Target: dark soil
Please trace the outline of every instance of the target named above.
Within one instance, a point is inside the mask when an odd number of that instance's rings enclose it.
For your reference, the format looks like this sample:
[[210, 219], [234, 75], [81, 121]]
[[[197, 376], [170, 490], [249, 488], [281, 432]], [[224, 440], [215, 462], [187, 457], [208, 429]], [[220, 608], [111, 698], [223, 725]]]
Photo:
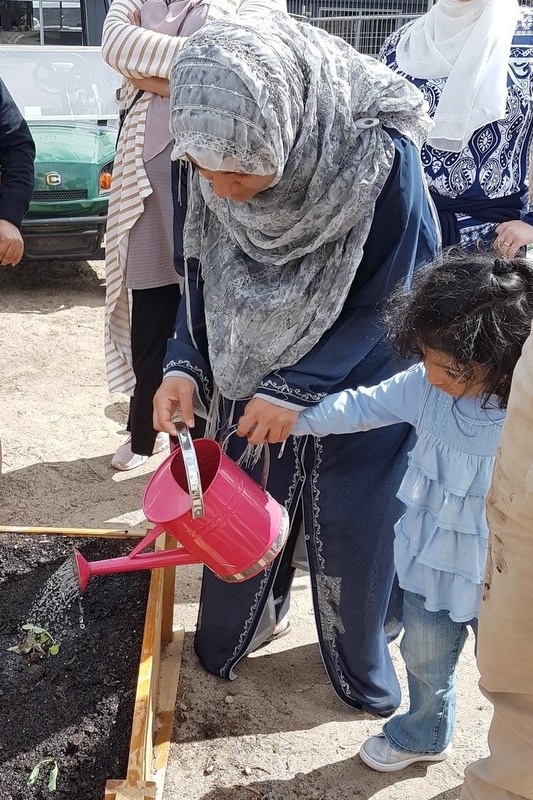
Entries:
[[[51, 578], [70, 556], [74, 543], [89, 561], [126, 554], [133, 547], [132, 540], [121, 541], [86, 539], [78, 540], [57, 536], [27, 536], [1, 535], [0, 540], [0, 702], [2, 722], [0, 726], [0, 800], [103, 800], [106, 779], [124, 779], [126, 775], [134, 703], [150, 572], [141, 572], [92, 578], [83, 597], [66, 604], [56, 592], [47, 600], [40, 600]], [[28, 634], [20, 627], [28, 623], [45, 628], [60, 646], [57, 655], [9, 652], [7, 648], [21, 644]], [[47, 784], [54, 759], [58, 769], [56, 790], [51, 793]], [[53, 760], [43, 764], [36, 782], [28, 787], [28, 779], [35, 766], [44, 759]]]

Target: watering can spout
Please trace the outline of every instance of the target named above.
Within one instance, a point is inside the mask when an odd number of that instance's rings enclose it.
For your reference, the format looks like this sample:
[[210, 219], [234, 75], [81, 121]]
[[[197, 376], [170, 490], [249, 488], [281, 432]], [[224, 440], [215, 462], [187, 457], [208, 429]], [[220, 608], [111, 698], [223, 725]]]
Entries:
[[169, 550], [143, 553], [110, 559], [88, 562], [78, 550], [74, 549], [74, 560], [80, 592], [83, 593], [86, 589], [91, 578], [96, 575], [103, 575], [157, 568], [162, 567], [173, 567], [179, 565], [199, 564], [199, 560], [183, 548]]
[[86, 589], [91, 576], [90, 565], [78, 550], [74, 548], [73, 554], [73, 558], [79, 586], [79, 589], [82, 594]]

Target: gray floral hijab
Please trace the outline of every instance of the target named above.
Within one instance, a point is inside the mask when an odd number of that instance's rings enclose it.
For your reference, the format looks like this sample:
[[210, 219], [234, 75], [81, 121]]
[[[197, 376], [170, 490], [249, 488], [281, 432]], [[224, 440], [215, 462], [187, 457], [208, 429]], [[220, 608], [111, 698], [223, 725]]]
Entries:
[[345, 42], [307, 24], [300, 24], [283, 14], [215, 21], [191, 36], [176, 59], [171, 75], [171, 127], [175, 140], [173, 158], [191, 157], [204, 168], [275, 176], [270, 187], [245, 204], [215, 197], [209, 182], [195, 172], [189, 188], [189, 206], [185, 229], [185, 256], [201, 259], [210, 361], [215, 383], [224, 396], [237, 400], [251, 396], [268, 373], [293, 364], [306, 354], [339, 316], [363, 254], [377, 199], [393, 165], [394, 146], [383, 126], [393, 127], [420, 146], [431, 126], [422, 96], [411, 84], [374, 59], [359, 54]]

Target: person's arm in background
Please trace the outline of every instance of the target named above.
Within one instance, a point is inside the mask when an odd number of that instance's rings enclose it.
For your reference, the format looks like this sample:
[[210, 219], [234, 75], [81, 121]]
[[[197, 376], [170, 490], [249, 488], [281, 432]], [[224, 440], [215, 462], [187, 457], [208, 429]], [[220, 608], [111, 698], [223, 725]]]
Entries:
[[185, 37], [178, 37], [148, 30], [131, 21], [140, 11], [143, 4], [142, 0], [114, 0], [104, 22], [102, 37], [102, 56], [109, 65], [128, 79], [137, 78], [156, 77], [169, 80], [173, 59], [186, 41]]
[[[129, 79], [153, 77], [169, 79], [171, 67], [174, 59], [186, 40], [186, 37], [174, 36], [151, 31], [141, 27], [131, 20], [137, 17], [143, 4], [142, 0], [114, 0], [104, 22], [102, 37], [102, 55], [105, 61], [116, 70]], [[235, 13], [264, 13], [286, 10], [286, 0], [242, 0]]]
[[34, 168], [35, 146], [28, 126], [4, 83], [0, 79], [0, 170], [1, 174], [0, 191], [0, 264], [5, 265], [17, 265], [23, 257], [24, 245], [20, 229], [31, 200], [34, 184]]
[[[164, 97], [170, 98], [170, 82], [167, 78], [155, 77], [145, 77], [141, 78], [133, 78], [129, 81], [137, 91], [149, 92]], [[137, 27], [141, 26], [141, 20], [140, 11], [128, 13], [128, 17], [131, 24]]]

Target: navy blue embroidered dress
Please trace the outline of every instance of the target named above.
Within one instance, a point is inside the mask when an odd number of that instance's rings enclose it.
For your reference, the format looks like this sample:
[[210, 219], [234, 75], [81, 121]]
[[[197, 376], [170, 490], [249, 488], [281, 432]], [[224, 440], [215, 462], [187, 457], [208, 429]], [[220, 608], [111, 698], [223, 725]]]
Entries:
[[[236, 664], [247, 654], [267, 603], [273, 594], [277, 619], [286, 612], [293, 573], [292, 562], [295, 542], [303, 524], [320, 648], [328, 675], [338, 696], [349, 705], [382, 716], [390, 716], [400, 703], [400, 690], [388, 650], [384, 628], [394, 576], [393, 557], [393, 528], [403, 508], [395, 496], [405, 470], [412, 429], [407, 425], [322, 439], [289, 437], [280, 458], [280, 446], [271, 446], [271, 466], [267, 490], [290, 511], [291, 533], [283, 553], [261, 575], [239, 584], [228, 584], [204, 570], [195, 650], [209, 672], [232, 679]], [[397, 372], [400, 366], [391, 356], [384, 343], [384, 329], [379, 317], [381, 303], [398, 281], [408, 281], [417, 265], [432, 260], [438, 248], [436, 224], [422, 183], [418, 150], [404, 137], [390, 130], [396, 149], [394, 165], [378, 201], [361, 263], [342, 312], [319, 342], [297, 364], [265, 376], [256, 393], [279, 404], [301, 409], [314, 405], [329, 394], [360, 385], [372, 385]], [[196, 382], [200, 403], [208, 409], [211, 398], [211, 382], [201, 282], [195, 263], [188, 262], [188, 292], [178, 314], [176, 339], [169, 339], [164, 374], [185, 374]], [[222, 398], [220, 413], [222, 423], [238, 420], [246, 403]], [[247, 442], [233, 435], [227, 454], [237, 459]]]

